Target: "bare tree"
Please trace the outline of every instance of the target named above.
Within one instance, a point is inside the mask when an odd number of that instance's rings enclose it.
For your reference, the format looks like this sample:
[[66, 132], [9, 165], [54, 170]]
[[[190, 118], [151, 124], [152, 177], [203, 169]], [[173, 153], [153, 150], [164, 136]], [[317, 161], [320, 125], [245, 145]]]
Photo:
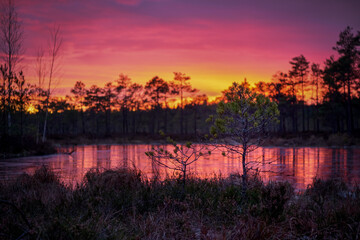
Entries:
[[55, 26], [54, 27], [54, 28], [50, 30], [49, 51], [49, 55], [48, 86], [46, 91], [45, 108], [45, 113], [44, 126], [43, 131], [42, 142], [45, 142], [46, 138], [46, 132], [48, 115], [49, 101], [52, 90], [53, 85], [54, 83], [54, 79], [59, 67], [59, 65], [60, 51], [62, 47], [63, 41], [59, 25]]
[[16, 67], [20, 60], [23, 53], [23, 49], [22, 45], [23, 39], [23, 31], [21, 23], [18, 18], [15, 5], [13, 0], [3, 0], [0, 4], [0, 52], [1, 50], [0, 58], [5, 62], [7, 72], [6, 76], [3, 80], [3, 98], [6, 99], [6, 108], [4, 105], [4, 113], [8, 115], [6, 120], [6, 116], [4, 116], [5, 125], [7, 125], [7, 130], [9, 130], [11, 126], [11, 101], [13, 85], [15, 77]]
[[0, 70], [2, 83], [0, 87], [1, 101], [1, 108], [0, 108], [2, 112], [2, 125], [1, 123], [2, 129], [2, 133], [4, 137], [7, 133], [6, 114], [6, 81], [7, 77], [8, 69], [6, 65], [0, 65]]
[[[153, 146], [150, 151], [145, 153], [148, 158], [152, 160], [152, 163], [156, 166], [160, 166], [180, 173], [180, 179], [182, 183], [183, 191], [184, 196], [185, 190], [186, 181], [188, 177], [189, 169], [190, 165], [202, 158], [210, 155], [213, 149], [209, 150], [208, 145], [204, 144], [192, 144], [190, 141], [185, 144], [179, 144], [169, 137], [168, 136], [167, 141], [169, 144], [162, 146]], [[160, 131], [160, 134], [163, 135], [164, 133]]]
[[46, 92], [44, 90], [44, 86], [47, 73], [46, 72], [45, 57], [45, 53], [44, 49], [41, 47], [37, 50], [36, 55], [36, 60], [34, 70], [35, 68], [35, 73], [38, 79], [38, 81], [36, 85], [36, 89], [34, 103], [35, 107], [39, 112], [37, 116], [37, 122], [36, 139], [36, 143], [39, 143], [40, 138], [41, 134], [41, 128], [42, 116], [40, 113], [42, 113], [42, 105], [46, 96]]
[[36, 75], [38, 79], [37, 87], [39, 88], [43, 88], [45, 83], [46, 75], [47, 71], [46, 73], [45, 56], [45, 52], [43, 48], [41, 47], [37, 50], [36, 54], [36, 58], [35, 69]]

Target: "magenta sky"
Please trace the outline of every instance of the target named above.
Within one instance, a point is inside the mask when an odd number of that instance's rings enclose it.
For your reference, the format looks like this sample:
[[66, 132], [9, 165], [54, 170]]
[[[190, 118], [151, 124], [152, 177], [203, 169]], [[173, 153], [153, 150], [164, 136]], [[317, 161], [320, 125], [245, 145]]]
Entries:
[[82, 81], [88, 86], [95, 84], [102, 86], [106, 82], [115, 80], [119, 73], [128, 74], [135, 82], [144, 83], [156, 75], [171, 81], [174, 71], [186, 73], [192, 77], [192, 85], [211, 96], [217, 95], [234, 81], [241, 81], [246, 77], [250, 82], [263, 81], [270, 81], [272, 75], [278, 70], [285, 71], [289, 69], [288, 63], [291, 58], [303, 54], [309, 61], [321, 63], [334, 52], [332, 48], [337, 40], [339, 32], [349, 25], [356, 30], [360, 30], [360, 1], [321, 0], [251, 0], [247, 1], [235, 0], [68, 0], [17, 0], [19, 15], [24, 24], [26, 55], [23, 64], [28, 78], [32, 79], [34, 75], [34, 56], [38, 47], [47, 45], [48, 28], [59, 23], [63, 31], [64, 44], [60, 78], [58, 88], [66, 92], [74, 85], [75, 81]]

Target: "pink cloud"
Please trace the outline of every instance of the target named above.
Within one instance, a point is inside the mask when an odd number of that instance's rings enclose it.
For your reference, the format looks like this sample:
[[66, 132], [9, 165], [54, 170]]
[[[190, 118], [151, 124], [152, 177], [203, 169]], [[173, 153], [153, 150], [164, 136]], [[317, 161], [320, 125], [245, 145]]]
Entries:
[[142, 0], [116, 0], [116, 2], [121, 4], [126, 5], [135, 6], [139, 4]]
[[[347, 24], [358, 28], [360, 23], [359, 15], [353, 13], [354, 6], [343, 5], [336, 16], [334, 10], [328, 6], [316, 5], [309, 9], [308, 4], [288, 3], [277, 4], [259, 0], [241, 4], [235, 1], [184, 0], [180, 1], [158, 0], [103, 0], [52, 1], [38, 0], [30, 1], [20, 0], [19, 5], [19, 15], [23, 19], [26, 38], [24, 42], [28, 50], [27, 54], [29, 61], [34, 58], [35, 50], [40, 45], [46, 46], [49, 27], [56, 23], [62, 26], [64, 41], [64, 82], [68, 87], [75, 78], [90, 82], [95, 82], [104, 79], [112, 80], [121, 71], [145, 81], [153, 74], [169, 74], [173, 71], [182, 71], [192, 73], [201, 79], [212, 78], [207, 74], [202, 74], [201, 71], [210, 73], [214, 76], [229, 76], [242, 79], [246, 76], [271, 79], [271, 75], [279, 70], [287, 70], [289, 59], [302, 53], [311, 61], [321, 62], [332, 53], [331, 47], [335, 44], [339, 33]], [[349, 16], [343, 17], [347, 12]]]

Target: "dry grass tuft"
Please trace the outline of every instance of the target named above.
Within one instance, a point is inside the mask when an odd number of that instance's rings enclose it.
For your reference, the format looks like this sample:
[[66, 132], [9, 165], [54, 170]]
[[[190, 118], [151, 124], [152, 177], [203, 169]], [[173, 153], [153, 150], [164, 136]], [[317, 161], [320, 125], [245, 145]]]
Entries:
[[[53, 172], [44, 166], [32, 175], [24, 174], [17, 179], [0, 185], [1, 200], [12, 203], [15, 207], [0, 203], [0, 239], [15, 239], [25, 232], [27, 233], [24, 239], [358, 239], [360, 231], [360, 191], [358, 187], [350, 187], [337, 180], [324, 181], [317, 178], [304, 193], [297, 194], [289, 183], [273, 182], [265, 184], [255, 176], [251, 178], [245, 193], [242, 188], [241, 178], [236, 174], [227, 178], [217, 177], [208, 179], [188, 178], [184, 196], [181, 179], [171, 179], [147, 181], [137, 169], [93, 170], [87, 173], [82, 183], [73, 189], [65, 186]], [[19, 211], [24, 214], [30, 225], [26, 224]]]

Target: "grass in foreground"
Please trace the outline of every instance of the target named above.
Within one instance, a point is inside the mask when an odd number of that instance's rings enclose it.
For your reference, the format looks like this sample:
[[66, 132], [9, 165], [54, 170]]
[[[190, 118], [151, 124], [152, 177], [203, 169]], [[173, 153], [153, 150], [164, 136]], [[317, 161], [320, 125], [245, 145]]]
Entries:
[[24, 239], [297, 239], [358, 239], [360, 235], [360, 191], [358, 187], [350, 188], [341, 182], [331, 180], [327, 181], [317, 180], [303, 193], [297, 195], [289, 183], [271, 183], [265, 184], [255, 177], [251, 179], [245, 195], [243, 193], [239, 176], [231, 176], [227, 178], [188, 179], [184, 196], [181, 181], [176, 179], [169, 179], [162, 181], [151, 181], [144, 179], [139, 171], [132, 169], [107, 170], [102, 172], [94, 170], [87, 173], [82, 183], [74, 188], [66, 187], [51, 170], [41, 167], [32, 176], [25, 174], [11, 182], [1, 183], [0, 188], [0, 239], [15, 239], [25, 232]]

